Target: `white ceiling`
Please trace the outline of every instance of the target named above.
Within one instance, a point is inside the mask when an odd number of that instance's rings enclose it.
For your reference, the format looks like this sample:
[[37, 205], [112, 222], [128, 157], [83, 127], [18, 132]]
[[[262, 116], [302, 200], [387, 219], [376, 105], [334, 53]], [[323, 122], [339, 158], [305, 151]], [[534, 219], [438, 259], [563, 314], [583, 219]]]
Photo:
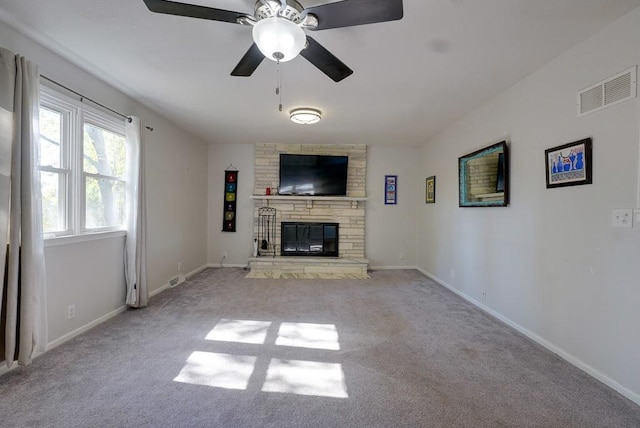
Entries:
[[[398, 21], [308, 33], [350, 67], [355, 73], [341, 82], [335, 83], [301, 57], [282, 65], [284, 113], [278, 112], [276, 63], [265, 59], [251, 78], [235, 77], [228, 75], [252, 43], [250, 28], [226, 23], [150, 13], [141, 0], [1, 0], [0, 19], [37, 40], [205, 140], [214, 143], [315, 143], [419, 145], [483, 102], [639, 5], [639, 0], [404, 0], [404, 18]], [[324, 113], [320, 124], [305, 126], [292, 124], [285, 113], [295, 107], [316, 107]], [[182, 0], [186, 2], [252, 14], [253, 0]], [[330, 1], [299, 0], [306, 7]]]

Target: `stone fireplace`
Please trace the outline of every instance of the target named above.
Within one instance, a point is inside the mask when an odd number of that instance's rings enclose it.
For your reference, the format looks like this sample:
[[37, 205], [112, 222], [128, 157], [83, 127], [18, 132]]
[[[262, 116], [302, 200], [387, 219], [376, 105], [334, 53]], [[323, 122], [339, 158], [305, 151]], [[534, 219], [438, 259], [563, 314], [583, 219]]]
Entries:
[[[258, 212], [261, 207], [271, 207], [276, 209], [276, 228], [273, 242], [279, 247], [272, 257], [256, 257], [249, 260], [250, 272], [249, 277], [262, 278], [296, 277], [367, 278], [368, 261], [365, 257], [365, 217], [367, 149], [366, 145], [318, 145], [256, 144], [255, 149], [255, 172], [254, 193], [251, 197], [254, 201], [254, 237], [258, 236]], [[279, 195], [272, 190], [268, 196], [266, 189], [278, 189], [279, 181], [279, 165], [280, 153], [301, 154], [346, 155], [349, 159], [346, 196], [325, 197], [321, 196], [291, 196]], [[296, 247], [295, 254], [280, 256], [288, 245], [287, 228], [282, 226], [288, 223], [331, 223], [337, 225], [336, 250], [330, 257], [325, 254], [307, 254], [306, 250]]]

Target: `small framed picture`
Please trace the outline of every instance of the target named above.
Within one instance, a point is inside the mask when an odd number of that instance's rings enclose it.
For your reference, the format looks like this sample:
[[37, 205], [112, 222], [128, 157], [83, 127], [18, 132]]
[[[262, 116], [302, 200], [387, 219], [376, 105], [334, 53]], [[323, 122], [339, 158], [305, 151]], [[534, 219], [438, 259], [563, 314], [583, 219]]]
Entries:
[[436, 176], [426, 177], [425, 192], [425, 203], [429, 204], [430, 203], [435, 203], [436, 191]]
[[397, 175], [385, 175], [385, 205], [393, 205], [397, 204]]
[[588, 184], [592, 184], [592, 142], [591, 137], [581, 140], [545, 150], [546, 183], [546, 187], [550, 188], [570, 186]]

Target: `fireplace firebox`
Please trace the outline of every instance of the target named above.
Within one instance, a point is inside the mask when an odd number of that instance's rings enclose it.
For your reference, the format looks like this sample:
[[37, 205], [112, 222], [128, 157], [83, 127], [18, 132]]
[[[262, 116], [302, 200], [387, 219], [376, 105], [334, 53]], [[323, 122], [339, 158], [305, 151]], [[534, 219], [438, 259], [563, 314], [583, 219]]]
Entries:
[[334, 257], [339, 257], [338, 245], [339, 227], [338, 223], [286, 222], [281, 222], [281, 256], [288, 256]]

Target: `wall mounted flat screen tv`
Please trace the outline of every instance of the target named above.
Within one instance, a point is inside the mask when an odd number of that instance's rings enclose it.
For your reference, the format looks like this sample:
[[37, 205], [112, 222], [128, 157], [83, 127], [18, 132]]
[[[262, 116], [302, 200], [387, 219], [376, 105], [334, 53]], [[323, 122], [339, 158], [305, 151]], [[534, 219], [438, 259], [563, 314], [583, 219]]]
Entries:
[[348, 156], [309, 155], [287, 154], [280, 154], [280, 169], [279, 194], [286, 195], [339, 196], [346, 196], [347, 186]]

